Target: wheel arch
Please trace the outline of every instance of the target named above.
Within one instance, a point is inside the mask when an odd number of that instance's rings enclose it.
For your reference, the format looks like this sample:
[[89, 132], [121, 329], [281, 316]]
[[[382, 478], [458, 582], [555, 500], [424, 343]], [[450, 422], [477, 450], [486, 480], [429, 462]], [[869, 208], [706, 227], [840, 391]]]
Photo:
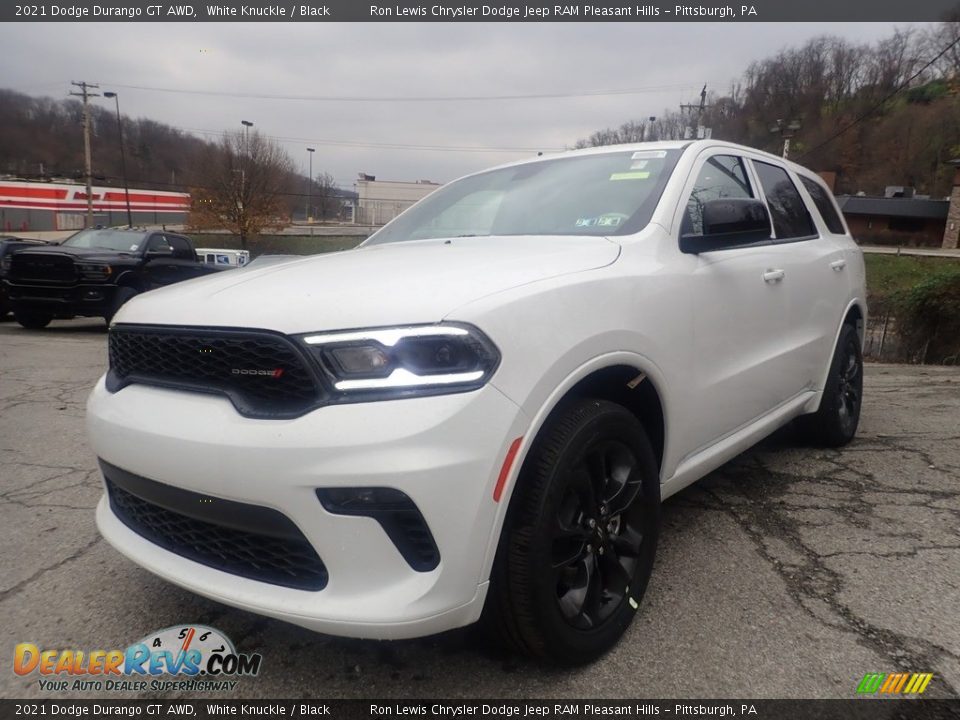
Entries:
[[627, 364], [616, 364], [597, 369], [577, 382], [561, 397], [538, 430], [538, 435], [554, 413], [561, 408], [572, 398], [592, 398], [606, 400], [622, 406], [629, 410], [643, 426], [656, 456], [658, 470], [662, 470], [664, 453], [665, 434], [663, 403], [659, 392], [645, 371], [633, 365]]
[[114, 282], [117, 287], [129, 287], [139, 292], [143, 292], [143, 285], [141, 277], [138, 273], [131, 269], [126, 269], [120, 273]]
[[831, 364], [843, 327], [848, 324], [852, 324], [857, 332], [862, 349], [865, 340], [866, 324], [866, 307], [864, 301], [859, 298], [855, 298], [848, 303], [840, 320], [835, 329], [833, 341], [830, 346], [829, 353], [824, 364], [816, 394], [805, 406], [803, 414], [816, 412], [820, 405], [829, 374]]
[[622, 405], [638, 418], [646, 431], [657, 458], [658, 466], [662, 473], [668, 436], [667, 427], [668, 412], [664, 402], [665, 392], [665, 380], [656, 364], [647, 358], [632, 352], [613, 352], [593, 359], [568, 375], [532, 415], [532, 419], [527, 432], [524, 453], [513, 474], [517, 475], [526, 459], [526, 451], [543, 431], [552, 416], [573, 398], [594, 397]]
[[839, 338], [840, 330], [844, 324], [852, 324], [855, 328], [860, 339], [862, 348], [865, 339], [866, 323], [866, 309], [859, 300], [855, 300], [850, 303], [845, 313], [844, 318], [837, 330], [834, 342], [834, 346]]
[[[664, 400], [667, 395], [666, 382], [657, 365], [647, 358], [631, 352], [614, 352], [595, 358], [568, 375], [533, 414], [522, 441], [521, 448], [509, 473], [495, 523], [492, 527], [482, 572], [482, 580], [489, 578], [503, 532], [504, 525], [523, 467], [531, 456], [529, 452], [553, 415], [572, 398], [595, 396], [622, 405], [637, 417], [646, 430], [657, 460], [661, 484], [664, 476], [664, 461], [669, 455], [669, 409]], [[633, 381], [638, 381], [633, 389], [627, 386]]]

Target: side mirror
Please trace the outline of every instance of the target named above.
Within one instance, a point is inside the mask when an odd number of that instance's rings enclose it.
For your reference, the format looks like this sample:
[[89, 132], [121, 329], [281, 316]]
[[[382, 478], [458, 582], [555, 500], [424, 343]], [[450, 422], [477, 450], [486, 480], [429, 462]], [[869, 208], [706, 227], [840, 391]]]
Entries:
[[728, 198], [708, 201], [704, 203], [702, 211], [703, 235], [695, 236], [684, 236], [680, 238], [680, 250], [685, 253], [696, 254], [708, 251], [736, 247], [771, 240], [771, 225], [767, 208], [761, 200], [755, 199]]

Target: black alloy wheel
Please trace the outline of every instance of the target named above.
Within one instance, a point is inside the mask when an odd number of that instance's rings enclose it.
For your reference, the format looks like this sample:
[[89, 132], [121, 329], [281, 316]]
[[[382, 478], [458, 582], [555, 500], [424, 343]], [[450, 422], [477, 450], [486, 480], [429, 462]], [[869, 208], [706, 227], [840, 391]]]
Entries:
[[642, 505], [636, 502], [641, 490], [641, 473], [638, 460], [628, 446], [616, 440], [603, 440], [597, 442], [567, 475], [554, 525], [551, 568], [556, 573], [556, 597], [561, 612], [566, 621], [577, 629], [591, 629], [601, 626], [627, 598], [629, 584], [637, 569], [644, 539], [644, 515]]
[[841, 358], [837, 381], [837, 409], [839, 422], [844, 434], [852, 437], [855, 433], [859, 418], [862, 394], [863, 369], [858, 340], [855, 334], [850, 333], [846, 337]]
[[481, 624], [486, 640], [493, 639], [510, 649], [560, 666], [575, 666], [592, 662], [614, 646], [627, 629], [638, 609], [652, 572], [660, 519], [660, 493], [658, 461], [640, 421], [628, 409], [606, 400], [575, 398], [556, 410], [546, 422], [525, 457], [510, 504], [498, 548]]

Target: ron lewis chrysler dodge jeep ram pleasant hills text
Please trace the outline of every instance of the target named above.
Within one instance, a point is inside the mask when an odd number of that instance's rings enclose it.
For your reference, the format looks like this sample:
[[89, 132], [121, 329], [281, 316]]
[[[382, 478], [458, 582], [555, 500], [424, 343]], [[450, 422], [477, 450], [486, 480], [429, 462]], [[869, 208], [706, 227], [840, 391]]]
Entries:
[[515, 163], [464, 177], [432, 193], [352, 250], [249, 268], [177, 284], [133, 298], [118, 311], [109, 332], [109, 368], [88, 401], [88, 431], [107, 489], [96, 511], [99, 530], [118, 551], [162, 578], [218, 601], [330, 634], [387, 639], [426, 635], [481, 621], [487, 632], [517, 650], [564, 666], [589, 662], [616, 644], [637, 611], [652, 573], [662, 501], [793, 420], [812, 443], [836, 448], [856, 433], [862, 393], [861, 343], [866, 314], [863, 259], [826, 186], [810, 170], [757, 150], [710, 140], [594, 148]]

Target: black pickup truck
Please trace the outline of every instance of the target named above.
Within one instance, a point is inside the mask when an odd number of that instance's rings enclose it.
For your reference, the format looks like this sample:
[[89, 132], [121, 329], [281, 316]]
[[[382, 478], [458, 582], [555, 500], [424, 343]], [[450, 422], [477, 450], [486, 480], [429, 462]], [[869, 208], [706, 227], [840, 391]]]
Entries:
[[40, 240], [26, 239], [8, 236], [0, 236], [0, 321], [6, 320], [7, 316], [10, 311], [5, 289], [2, 282], [4, 275], [3, 267], [4, 269], [3, 259], [8, 255], [18, 250], [34, 246], [43, 246], [50, 243]]
[[44, 328], [53, 318], [103, 317], [108, 323], [123, 304], [135, 295], [159, 287], [223, 270], [223, 266], [207, 265], [199, 261], [192, 243], [187, 237], [169, 232], [137, 229], [97, 229], [80, 231], [59, 245], [18, 250], [3, 258], [3, 284], [6, 296], [15, 318], [23, 327], [34, 329]]

